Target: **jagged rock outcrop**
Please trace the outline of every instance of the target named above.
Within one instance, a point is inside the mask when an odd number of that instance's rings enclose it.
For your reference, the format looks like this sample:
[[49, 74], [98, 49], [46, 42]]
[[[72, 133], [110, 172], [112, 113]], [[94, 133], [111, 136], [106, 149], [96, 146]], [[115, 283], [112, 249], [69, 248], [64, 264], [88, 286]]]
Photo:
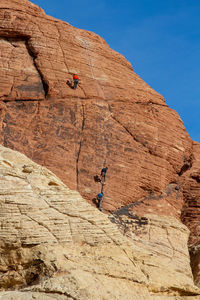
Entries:
[[[137, 228], [125, 236], [112, 219], [94, 208], [83, 199], [78, 192], [70, 190], [55, 176], [48, 170], [34, 163], [22, 154], [0, 146], [0, 178], [1, 182], [0, 193], [0, 285], [1, 290], [12, 289], [20, 290], [20, 292], [0, 292], [0, 299], [11, 299], [13, 295], [19, 299], [51, 299], [52, 294], [55, 299], [77, 299], [81, 300], [106, 299], [136, 299], [140, 300], [156, 299], [164, 295], [198, 295], [200, 291], [193, 283], [187, 245], [188, 232], [187, 228], [174, 218], [146, 215], [144, 223], [139, 225], [136, 220]], [[177, 233], [180, 237], [177, 242]], [[125, 218], [121, 223], [126, 222]]]
[[[162, 97], [145, 83], [133, 70], [129, 62], [122, 56], [111, 49], [102, 38], [93, 33], [75, 28], [68, 24], [45, 15], [41, 9], [27, 0], [0, 0], [0, 71], [2, 75], [0, 79], [0, 144], [23, 153], [37, 163], [46, 167], [52, 171], [71, 189], [77, 190], [91, 204], [95, 206], [95, 196], [100, 190], [100, 185], [93, 180], [104, 165], [108, 165], [109, 169], [104, 189], [103, 212], [108, 214], [113, 225], [106, 218], [96, 212], [114, 233], [117, 225], [124, 235], [122, 244], [128, 240], [132, 248], [134, 243], [145, 246], [145, 259], [150, 260], [151, 254], [162, 257], [157, 260], [156, 271], [151, 273], [149, 266], [147, 273], [150, 279], [146, 284], [144, 300], [150, 297], [149, 291], [176, 294], [192, 294], [192, 283], [186, 246], [188, 233], [185, 227], [180, 223], [180, 219], [191, 229], [190, 244], [195, 244], [195, 250], [191, 248], [192, 262], [198, 259], [198, 235], [199, 159], [199, 144], [192, 141], [186, 131], [177, 113], [169, 108]], [[45, 219], [38, 220], [44, 243], [48, 238], [50, 246], [53, 240], [52, 231], [58, 244], [67, 243], [63, 231], [68, 230], [63, 218], [54, 225], [52, 214], [41, 216]], [[32, 208], [33, 199], [29, 195], [25, 202], [29, 203], [33, 220], [24, 215], [23, 222], [25, 229], [20, 232], [22, 239], [33, 239], [33, 253], [30, 246], [22, 251], [24, 256], [38, 257], [35, 242], [38, 237], [34, 217], [40, 206], [38, 200]], [[71, 79], [74, 72], [79, 74], [81, 81], [77, 90], [73, 90], [66, 82]], [[25, 285], [30, 284], [17, 278], [25, 278], [27, 262], [26, 258], [20, 274], [13, 280]], [[9, 235], [18, 240], [18, 229], [14, 235], [10, 224]], [[198, 282], [198, 269], [195, 262], [194, 272], [196, 284]], [[36, 261], [33, 270], [46, 269]], [[95, 210], [88, 204], [84, 204], [92, 215]], [[57, 189], [54, 180], [47, 188]], [[13, 262], [19, 254], [14, 247]], [[162, 280], [158, 283], [158, 274], [164, 274]], [[138, 286], [134, 283], [136, 300]], [[175, 237], [180, 236], [180, 245]], [[76, 199], [81, 197], [74, 191]], [[134, 287], [131, 281], [129, 291]], [[62, 257], [62, 252], [59, 247], [58, 251]], [[6, 233], [2, 237], [6, 242]], [[115, 275], [109, 274], [110, 279]], [[28, 169], [24, 173], [32, 171]], [[48, 234], [49, 225], [51, 229]]]
[[184, 206], [182, 214], [182, 219], [185, 224], [191, 229], [190, 240], [190, 244], [193, 245], [198, 244], [199, 240], [200, 231], [199, 222], [199, 216], [200, 194], [200, 144], [198, 143], [194, 143], [193, 152], [193, 160], [192, 164], [184, 174], [182, 179], [182, 183], [185, 202], [184, 200]]
[[195, 283], [200, 286], [200, 239], [199, 240], [200, 232], [199, 218], [200, 214], [200, 143], [194, 143], [193, 152], [193, 159], [192, 166], [185, 172], [183, 176], [182, 181], [184, 200], [184, 206], [182, 212], [182, 220], [191, 230], [189, 242], [190, 248], [191, 261], [191, 265], [193, 270], [193, 274], [195, 279]]

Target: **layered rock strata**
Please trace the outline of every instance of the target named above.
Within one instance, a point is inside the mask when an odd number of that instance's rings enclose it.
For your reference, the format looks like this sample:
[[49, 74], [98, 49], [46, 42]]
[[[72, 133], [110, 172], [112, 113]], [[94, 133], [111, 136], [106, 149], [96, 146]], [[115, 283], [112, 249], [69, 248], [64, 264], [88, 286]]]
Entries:
[[[190, 245], [196, 244], [194, 260], [198, 257], [198, 235], [199, 158], [199, 144], [193, 142], [188, 135], [177, 113], [167, 106], [162, 96], [149, 87], [133, 70], [129, 62], [121, 55], [110, 49], [103, 39], [96, 34], [75, 28], [68, 24], [45, 15], [41, 9], [27, 0], [1, 0], [0, 5], [0, 131], [0, 143], [7, 147], [20, 151], [39, 164], [47, 167], [52, 171], [71, 189], [77, 190], [91, 205], [96, 206], [95, 197], [102, 187], [94, 181], [94, 176], [98, 174], [103, 166], [108, 165], [108, 172], [104, 189], [103, 212], [109, 214], [113, 226], [118, 226], [128, 240], [137, 234], [149, 242], [144, 247], [156, 238], [150, 232], [159, 232], [166, 247], [156, 242], [159, 253], [163, 247], [171, 259], [158, 263], [163, 271], [166, 263], [173, 270], [179, 259], [181, 246], [177, 243], [169, 247], [170, 243], [179, 232], [183, 232], [180, 243], [186, 245], [187, 232], [180, 222], [180, 218], [191, 230]], [[172, 286], [177, 285], [179, 295], [181, 286], [188, 281], [191, 287], [192, 282], [187, 254], [184, 263], [181, 259], [182, 268], [178, 269], [184, 278], [173, 284], [174, 275], [164, 280], [165, 291], [177, 290]], [[66, 82], [71, 80], [73, 73], [79, 73], [80, 83], [77, 90], [73, 90]], [[152, 274], [152, 291], [160, 290], [160, 286]], [[23, 237], [29, 236], [30, 219]], [[191, 294], [191, 289], [186, 287], [182, 291]], [[195, 268], [194, 272], [197, 284], [198, 272]], [[87, 209], [93, 214], [94, 210], [88, 205]], [[60, 244], [66, 241], [61, 234]], [[52, 232], [61, 230], [57, 227]]]
[[200, 146], [198, 143], [194, 143], [193, 152], [193, 162], [191, 167], [184, 175], [182, 179], [183, 192], [184, 198], [184, 206], [182, 212], [182, 220], [188, 227], [191, 231], [189, 240], [191, 261], [191, 265], [193, 270], [193, 274], [195, 279], [195, 283], [200, 286], [200, 239], [199, 240], [200, 232], [200, 225], [199, 221], [200, 211]]
[[[70, 188], [79, 190], [82, 195], [91, 203], [101, 187], [92, 180], [104, 165], [108, 165], [109, 169], [103, 206], [106, 210], [115, 210], [145, 198], [151, 199], [152, 193], [156, 197], [161, 196], [163, 200], [163, 206], [158, 202], [153, 202], [151, 210], [167, 215], [180, 216], [183, 198], [179, 188], [179, 176], [186, 165], [190, 163], [192, 158], [192, 143], [178, 115], [166, 105], [164, 99], [135, 74], [131, 66], [124, 57], [109, 48], [103, 39], [93, 33], [74, 28], [68, 24], [44, 15], [41, 10], [27, 1], [15, 2], [3, 0], [0, 5], [0, 17], [2, 24], [0, 31], [2, 56], [0, 65], [3, 73], [1, 97], [1, 144], [24, 153], [39, 164], [46, 166], [62, 179]], [[71, 89], [65, 82], [70, 79], [73, 72], [79, 73], [81, 81], [77, 90]], [[9, 7], [13, 2], [13, 10]]]
[[[125, 236], [121, 228], [112, 222], [109, 217], [100, 212], [85, 201], [78, 192], [68, 189], [59, 179], [46, 169], [36, 164], [21, 154], [0, 146], [0, 178], [1, 182], [0, 195], [0, 223], [1, 227], [0, 236], [0, 290], [12, 289], [21, 290], [17, 292], [0, 292], [0, 299], [25, 299], [51, 299], [52, 295], [56, 299], [77, 299], [81, 300], [106, 299], [128, 299], [149, 300], [166, 295], [171, 296], [180, 295], [198, 295], [200, 291], [194, 286], [190, 266], [187, 244], [188, 229], [174, 218], [169, 218], [146, 215], [144, 224], [137, 225], [136, 229]], [[180, 237], [177, 242], [177, 233]]]

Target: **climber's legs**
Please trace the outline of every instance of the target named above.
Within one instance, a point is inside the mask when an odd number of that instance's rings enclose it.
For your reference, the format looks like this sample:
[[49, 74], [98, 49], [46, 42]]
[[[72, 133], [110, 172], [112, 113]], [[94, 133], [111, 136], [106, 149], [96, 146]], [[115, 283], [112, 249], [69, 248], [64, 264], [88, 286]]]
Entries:
[[76, 89], [79, 82], [77, 79], [74, 79], [74, 84], [73, 89]]
[[102, 198], [100, 199], [98, 199], [98, 207], [100, 211], [102, 210], [101, 205], [102, 207]]

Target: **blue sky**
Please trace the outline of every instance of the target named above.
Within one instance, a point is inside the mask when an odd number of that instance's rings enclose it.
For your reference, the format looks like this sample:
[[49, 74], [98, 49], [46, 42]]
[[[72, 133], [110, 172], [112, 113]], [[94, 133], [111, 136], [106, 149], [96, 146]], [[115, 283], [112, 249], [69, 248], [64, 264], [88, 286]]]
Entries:
[[200, 142], [200, 119], [199, 115], [200, 107], [200, 0], [95, 0], [78, 0], [74, 1], [60, 0], [32, 0], [32, 2], [43, 8], [47, 14], [59, 19], [66, 21], [76, 27], [95, 32], [104, 38], [110, 47], [124, 55], [132, 64], [135, 72], [153, 88], [164, 96], [167, 104], [178, 112], [185, 125], [188, 132], [193, 139]]

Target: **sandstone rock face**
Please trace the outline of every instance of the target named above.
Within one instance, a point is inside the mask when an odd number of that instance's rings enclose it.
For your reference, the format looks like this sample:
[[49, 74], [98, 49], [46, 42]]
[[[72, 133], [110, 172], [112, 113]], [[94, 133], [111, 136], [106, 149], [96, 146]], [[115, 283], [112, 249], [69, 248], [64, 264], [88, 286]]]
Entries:
[[[144, 224], [133, 223], [135, 230], [123, 235], [123, 223], [127, 220], [121, 216], [121, 223], [117, 225], [117, 216], [109, 217], [95, 209], [83, 199], [78, 192], [70, 190], [55, 176], [48, 170], [34, 163], [23, 155], [9, 149], [0, 146], [0, 178], [1, 182], [0, 195], [0, 222], [1, 226], [0, 237], [0, 288], [21, 290], [17, 292], [0, 292], [0, 299], [45, 299], [51, 299], [53, 293], [55, 299], [77, 299], [81, 300], [104, 299], [150, 299], [158, 296], [169, 295], [196, 295], [200, 293], [193, 283], [187, 246], [188, 229], [174, 218], [146, 215]], [[180, 238], [177, 242], [177, 233]]]
[[[91, 204], [86, 204], [78, 193], [70, 191], [57, 179], [48, 179], [51, 173], [31, 163], [23, 169], [22, 163], [18, 171], [22, 176], [12, 182], [13, 176], [1, 180], [15, 194], [18, 183], [20, 199], [11, 201], [8, 196], [2, 198], [6, 215], [7, 200], [11, 202], [10, 214], [3, 222], [2, 241], [2, 288], [17, 288], [34, 283], [34, 289], [18, 297], [37, 298], [38, 291], [45, 294], [49, 290], [56, 290], [58, 299], [97, 299], [97, 287], [102, 287], [108, 280], [110, 287], [100, 297], [107, 299], [112, 287], [119, 286], [113, 299], [130, 299], [130, 290], [134, 300], [151, 297], [164, 297], [164, 293], [173, 295], [190, 295], [198, 293], [194, 288], [189, 263], [187, 248], [188, 231], [180, 222], [180, 218], [192, 230], [190, 244], [198, 244], [198, 235], [199, 159], [199, 144], [193, 142], [188, 135], [177, 113], [169, 108], [162, 97], [145, 83], [133, 70], [129, 62], [122, 56], [111, 49], [102, 38], [93, 33], [75, 28], [68, 24], [45, 15], [41, 9], [27, 0], [0, 0], [0, 143], [9, 148], [20, 151], [36, 162], [54, 172], [70, 189], [77, 190]], [[105, 165], [109, 167], [104, 188], [103, 210], [109, 217], [103, 215], [89, 205], [96, 206], [95, 197], [102, 187], [93, 179]], [[88, 254], [87, 267], [95, 265], [93, 272], [81, 265], [80, 274], [85, 274], [81, 277], [70, 270], [66, 280], [55, 272], [63, 274], [74, 265], [76, 270], [83, 259], [80, 250], [74, 249], [74, 243], [82, 246]], [[112, 260], [104, 271], [95, 264], [108, 252], [112, 258], [116, 250], [121, 253], [114, 259], [119, 268], [115, 273]], [[72, 72], [80, 76], [80, 84], [75, 91], [71, 87]], [[131, 264], [133, 257], [124, 255], [124, 246], [137, 258], [136, 270]], [[62, 291], [62, 286], [68, 286], [69, 281], [73, 283], [72, 291], [78, 290], [78, 295], [66, 290]], [[25, 184], [33, 177], [35, 184], [34, 191]], [[48, 253], [61, 256], [56, 259], [55, 268]], [[69, 261], [65, 262], [66, 248], [60, 249], [63, 244], [68, 246]], [[92, 291], [88, 291], [88, 285], [82, 277], [87, 278], [91, 280]], [[101, 225], [98, 234], [94, 228], [98, 217]], [[19, 268], [15, 265], [19, 257], [24, 257]], [[198, 283], [198, 267], [193, 272]], [[121, 279], [122, 268], [129, 270]], [[12, 293], [7, 292], [1, 297], [12, 297]], [[194, 261], [198, 256], [197, 247], [195, 249]], [[23, 192], [26, 196], [24, 202], [14, 203], [24, 199]], [[150, 261], [152, 256], [156, 256], [155, 262]], [[128, 266], [124, 267], [124, 261], [128, 260]], [[46, 178], [37, 179], [38, 174]], [[4, 275], [8, 271], [15, 275]], [[114, 242], [119, 237], [119, 245]], [[42, 272], [42, 280], [37, 276]], [[38, 218], [38, 211], [43, 213]], [[177, 235], [182, 238], [177, 242]], [[66, 281], [61, 285], [60, 279]], [[47, 248], [43, 247], [48, 240]], [[46, 294], [40, 297], [51, 297]], [[40, 283], [36, 288], [37, 279]], [[157, 274], [163, 274], [162, 279]], [[86, 213], [87, 217], [80, 217]]]
[[199, 241], [200, 230], [199, 223], [199, 218], [200, 188], [200, 146], [199, 144], [194, 142], [193, 147], [193, 161], [191, 166], [187, 172], [185, 172], [183, 177], [182, 179], [182, 183], [185, 201], [184, 200], [184, 205], [182, 215], [182, 219], [185, 224], [191, 229], [190, 242], [191, 245], [196, 245]]
[[[91, 203], [101, 187], [92, 180], [104, 165], [108, 165], [109, 169], [105, 191], [103, 206], [106, 210], [113, 211], [129, 204], [143, 200], [152, 202], [151, 208], [145, 208], [146, 211], [165, 215], [180, 216], [183, 198], [179, 186], [179, 176], [185, 164], [191, 162], [192, 152], [192, 143], [177, 113], [168, 108], [163, 98], [138, 77], [124, 57], [109, 48], [103, 39], [93, 33], [74, 28], [68, 24], [46, 16], [40, 9], [26, 1], [20, 2], [2, 0], [0, 10], [0, 17], [2, 24], [0, 31], [1, 42], [0, 46], [1, 52], [6, 54], [2, 56], [1, 69], [4, 75], [1, 90], [1, 143], [5, 146], [15, 149], [25, 154], [38, 163], [47, 167], [63, 180], [70, 188], [78, 190]], [[77, 90], [73, 90], [65, 82], [71, 79], [73, 72], [79, 73], [81, 81]], [[13, 2], [13, 10], [9, 7]], [[152, 201], [152, 196], [158, 200]]]
[[1, 79], [1, 88], [0, 92], [1, 94], [1, 98], [20, 100], [35, 99], [44, 99], [44, 90], [41, 78], [36, 66], [35, 65], [26, 41], [22, 39], [14, 38], [13, 39], [1, 38], [0, 41], [1, 54], [0, 63], [2, 68]]
[[185, 173], [182, 179], [182, 183], [185, 201], [184, 200], [184, 205], [182, 213], [182, 219], [185, 224], [190, 228], [191, 232], [189, 242], [190, 246], [191, 258], [191, 265], [193, 269], [193, 274], [195, 279], [195, 283], [200, 287], [200, 253], [199, 248], [200, 250], [199, 242], [200, 228], [199, 224], [200, 206], [199, 207], [200, 201], [200, 146], [198, 143], [194, 143], [193, 148], [193, 162], [190, 169]]

